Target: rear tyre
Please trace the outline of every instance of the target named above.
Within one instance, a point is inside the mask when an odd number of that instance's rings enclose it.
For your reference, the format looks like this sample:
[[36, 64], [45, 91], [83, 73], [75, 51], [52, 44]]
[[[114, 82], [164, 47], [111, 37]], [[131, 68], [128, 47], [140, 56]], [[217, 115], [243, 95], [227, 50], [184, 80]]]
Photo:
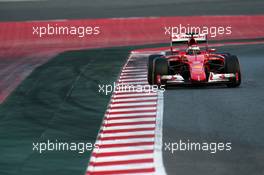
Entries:
[[229, 56], [227, 56], [225, 60], [225, 72], [228, 73], [233, 73], [237, 76], [236, 77], [231, 79], [229, 83], [228, 82], [227, 87], [233, 88], [236, 87], [240, 86], [241, 82], [241, 75], [239, 62], [237, 56], [231, 55]]
[[161, 76], [164, 75], [168, 75], [168, 64], [167, 59], [163, 58], [158, 58], [154, 60], [155, 64], [153, 65], [155, 65], [154, 70], [154, 76], [155, 76], [154, 80], [154, 84], [161, 85], [165, 84], [166, 82], [161, 80]]
[[152, 84], [153, 86], [155, 77], [154, 73], [154, 69], [155, 65], [153, 64], [155, 64], [154, 60], [158, 58], [161, 58], [159, 57], [163, 55], [150, 55], [148, 59], [148, 77], [147, 75], [148, 82], [151, 86]]

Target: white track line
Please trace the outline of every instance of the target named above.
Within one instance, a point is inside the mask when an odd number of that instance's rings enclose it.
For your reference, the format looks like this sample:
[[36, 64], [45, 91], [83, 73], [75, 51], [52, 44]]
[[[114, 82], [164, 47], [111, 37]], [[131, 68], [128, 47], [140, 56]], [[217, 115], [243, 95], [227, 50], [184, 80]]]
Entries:
[[138, 75], [136, 76], [121, 76], [124, 78], [120, 78], [119, 82], [120, 81], [128, 81], [126, 80], [132, 81], [132, 79], [137, 79], [137, 81], [147, 81], [148, 80], [147, 77]]
[[147, 116], [157, 115], [156, 114], [156, 112], [148, 112], [144, 113], [137, 113], [123, 114], [111, 114], [107, 116], [110, 117], [124, 117], [139, 116], [144, 116], [142, 115]]
[[152, 138], [136, 138], [130, 139], [114, 140], [99, 140], [97, 144], [99, 143], [104, 144], [116, 144], [131, 143], [146, 142], [154, 142], [154, 137]]
[[124, 166], [125, 165], [120, 165], [104, 166], [91, 167], [91, 170], [93, 167], [93, 172], [102, 171], [108, 171], [113, 170], [111, 171], [118, 170], [126, 170], [141, 169], [153, 168], [154, 166], [154, 164], [146, 163], [141, 164], [135, 163], [137, 164], [127, 164]]
[[145, 68], [141, 69], [143, 68], [138, 68], [128, 69], [124, 68], [121, 72], [135, 72], [142, 71], [146, 71], [146, 69]]
[[146, 75], [147, 73], [147, 71], [143, 71], [145, 72], [123, 72], [122, 71], [121, 76], [133, 76], [131, 75], [135, 76], [142, 75]]
[[144, 128], [148, 128], [155, 127], [155, 124], [141, 124], [139, 125], [131, 125], [117, 126], [106, 127], [103, 129], [104, 131], [111, 130], [127, 129], [133, 129]]
[[123, 102], [134, 101], [141, 102], [139, 101], [152, 100], [157, 100], [157, 97], [146, 97], [142, 98], [131, 98], [117, 99], [112, 99], [113, 102]]
[[120, 76], [120, 79], [131, 78], [142, 78], [142, 77], [146, 78], [147, 76], [148, 75], [141, 74], [140, 75], [132, 76], [133, 75], [128, 75]]
[[134, 122], [149, 121], [155, 121], [155, 118], [152, 118], [148, 117], [146, 118], [141, 118], [127, 119], [112, 120], [106, 120], [106, 123], [111, 124], [122, 123], [127, 122], [125, 123]]
[[148, 150], [152, 150], [154, 149], [154, 145], [149, 145], [145, 146], [133, 146], [121, 147], [105, 148], [99, 148], [94, 151], [97, 153], [110, 153], [117, 152], [132, 151]]
[[163, 118], [164, 100], [163, 92], [158, 92], [158, 103], [157, 108], [158, 106], [156, 121], [155, 139], [155, 152], [154, 150], [155, 170], [156, 170], [155, 173], [157, 175], [166, 175], [166, 173], [165, 168], [163, 164], [162, 149], [163, 142], [162, 141], [162, 136]]
[[146, 83], [148, 82], [146, 81], [142, 82], [120, 82], [115, 85], [118, 86], [123, 86], [136, 85], [146, 85], [150, 86]]
[[112, 107], [116, 107], [129, 106], [138, 106], [142, 105], [140, 106], [149, 105], [155, 105], [158, 103], [156, 102], [138, 102], [134, 103], [125, 103], [113, 104], [109, 105]]
[[111, 109], [111, 108], [106, 111], [111, 112], [125, 112], [129, 111], [133, 112], [134, 111], [140, 111], [144, 110], [142, 111], [147, 110], [156, 110], [156, 107], [145, 107], [135, 108], [131, 108], [127, 107], [129, 108], [117, 109]]
[[118, 133], [104, 134], [100, 134], [100, 136], [104, 138], [111, 137], [126, 136], [140, 136], [148, 134], [155, 134], [155, 133], [154, 129], [153, 131], [144, 131], [128, 132]]
[[128, 67], [124, 67], [123, 70], [129, 70], [139, 68], [137, 69], [142, 69], [147, 70], [147, 66], [137, 66], [139, 67], [135, 66], [126, 66]]
[[[151, 153], [152, 154], [147, 153], [149, 154], [140, 154], [131, 156], [131, 155], [115, 156], [100, 157], [96, 158], [96, 163], [97, 162], [110, 162], [115, 161], [130, 160], [142, 159], [147, 158], [153, 158], [153, 154]], [[95, 157], [93, 157], [94, 158], [95, 160]]]
[[116, 98], [121, 97], [129, 97], [140, 96], [144, 97], [156, 95], [156, 93], [151, 92], [149, 93], [142, 93], [128, 94], [114, 94], [115, 99]]

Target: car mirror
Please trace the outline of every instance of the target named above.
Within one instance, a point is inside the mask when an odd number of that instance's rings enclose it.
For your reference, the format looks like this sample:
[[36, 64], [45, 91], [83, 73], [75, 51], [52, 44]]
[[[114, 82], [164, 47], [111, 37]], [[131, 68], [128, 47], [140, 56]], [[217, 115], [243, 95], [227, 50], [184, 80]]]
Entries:
[[208, 51], [209, 53], [216, 52], [216, 49], [212, 48], [208, 49]]

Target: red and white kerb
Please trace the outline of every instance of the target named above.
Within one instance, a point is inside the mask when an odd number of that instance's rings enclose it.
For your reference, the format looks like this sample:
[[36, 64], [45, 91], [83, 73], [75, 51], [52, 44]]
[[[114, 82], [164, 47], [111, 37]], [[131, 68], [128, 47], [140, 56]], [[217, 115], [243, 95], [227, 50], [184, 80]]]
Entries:
[[[87, 170], [86, 175], [112, 175], [139, 174], [146, 175], [157, 174], [162, 175], [166, 174], [163, 168], [161, 148], [162, 130], [161, 132], [162, 119], [158, 118], [162, 116], [162, 112], [158, 112], [163, 110], [163, 95], [159, 95], [159, 92], [129, 92], [115, 91], [112, 96], [110, 103], [106, 112], [103, 123], [98, 135], [96, 143], [98, 147], [94, 149], [91, 155], [90, 162]], [[120, 83], [130, 85], [148, 85], [147, 78], [147, 69], [146, 58], [138, 55], [131, 55], [122, 70], [117, 83]]]

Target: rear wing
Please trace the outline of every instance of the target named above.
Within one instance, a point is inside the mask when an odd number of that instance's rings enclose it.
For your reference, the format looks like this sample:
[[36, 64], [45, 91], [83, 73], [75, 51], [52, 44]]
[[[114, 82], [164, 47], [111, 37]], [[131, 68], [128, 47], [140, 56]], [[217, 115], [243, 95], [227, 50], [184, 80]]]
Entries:
[[194, 42], [199, 43], [206, 43], [206, 50], [208, 50], [208, 44], [207, 35], [205, 34], [191, 33], [188, 33], [184, 34], [172, 34], [171, 36], [171, 40], [170, 47], [171, 53], [172, 55], [175, 51], [173, 49], [173, 45], [176, 44], [181, 43], [185, 43], [189, 45], [191, 43], [190, 40], [194, 40]]
[[191, 33], [187, 33], [185, 34], [172, 34], [171, 37], [171, 44], [184, 43], [186, 43], [192, 38], [199, 43], [207, 42], [207, 35], [205, 34], [199, 34]]

